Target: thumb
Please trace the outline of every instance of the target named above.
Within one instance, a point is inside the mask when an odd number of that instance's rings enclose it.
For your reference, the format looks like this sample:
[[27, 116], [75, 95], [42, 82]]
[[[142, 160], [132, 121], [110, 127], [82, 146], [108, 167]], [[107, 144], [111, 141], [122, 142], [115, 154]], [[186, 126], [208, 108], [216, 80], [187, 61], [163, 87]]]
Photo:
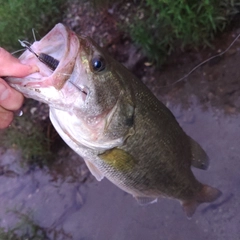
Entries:
[[19, 77], [23, 77], [28, 75], [34, 72], [37, 72], [38, 70], [37, 66], [33, 66], [22, 64], [19, 59], [18, 59], [14, 57], [8, 52], [5, 49], [1, 48], [0, 49], [0, 76], [6, 76]]

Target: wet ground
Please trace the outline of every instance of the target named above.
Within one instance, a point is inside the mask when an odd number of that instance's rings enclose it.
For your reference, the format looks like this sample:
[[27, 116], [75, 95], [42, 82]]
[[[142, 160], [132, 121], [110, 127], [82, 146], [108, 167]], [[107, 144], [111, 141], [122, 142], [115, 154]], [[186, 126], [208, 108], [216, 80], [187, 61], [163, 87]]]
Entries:
[[[239, 225], [240, 221], [239, 208], [240, 210], [240, 194], [239, 189], [240, 179], [239, 175], [240, 163], [240, 150], [239, 146], [240, 138], [240, 123], [238, 114], [230, 116], [211, 107], [204, 111], [197, 101], [196, 97], [192, 96], [191, 100], [192, 104], [188, 109], [182, 110], [181, 104], [173, 107], [170, 101], [168, 104], [186, 132], [200, 143], [208, 154], [211, 160], [210, 168], [206, 171], [193, 169], [197, 178], [203, 182], [221, 189], [224, 195], [212, 204], [203, 204], [199, 207], [191, 220], [187, 219], [177, 201], [165, 199], [161, 199], [155, 204], [143, 207], [138, 205], [133, 198], [116, 187], [107, 180], [99, 182], [88, 176], [85, 166], [75, 155], [75, 171], [78, 171], [79, 179], [71, 172], [67, 175], [63, 175], [56, 170], [52, 171], [45, 169], [25, 169], [19, 166], [19, 153], [13, 150], [1, 151], [1, 165], [2, 173], [0, 177], [0, 225], [7, 229], [22, 221], [18, 215], [25, 214], [31, 217], [33, 223], [40, 226], [50, 233], [57, 232], [60, 236], [54, 239], [99, 240], [152, 239], [156, 240], [175, 239], [184, 240], [188, 239], [203, 240], [240, 239]], [[88, 180], [84, 179], [85, 175]]]
[[[21, 228], [25, 235], [31, 235], [31, 229], [37, 226], [44, 233], [37, 239], [112, 240], [143, 240], [147, 239], [158, 240], [184, 240], [188, 239], [201, 240], [223, 240], [227, 239], [240, 240], [240, 213], [240, 193], [239, 189], [240, 181], [240, 79], [240, 41], [238, 40], [226, 54], [207, 63], [199, 68], [183, 81], [175, 85], [171, 84], [188, 73], [194, 66], [217, 53], [221, 52], [228, 47], [240, 31], [235, 28], [218, 37], [214, 44], [216, 49], [175, 54], [160, 70], [145, 64], [145, 60], [140, 58], [137, 50], [126, 43], [123, 45], [130, 50], [130, 58], [123, 57], [122, 62], [138, 75], [145, 84], [171, 109], [185, 131], [193, 138], [199, 142], [208, 154], [211, 160], [209, 169], [205, 171], [193, 169], [194, 173], [200, 181], [219, 188], [224, 194], [213, 204], [201, 204], [190, 221], [186, 218], [178, 201], [164, 199], [160, 199], [157, 203], [143, 207], [138, 205], [132, 197], [116, 187], [107, 180], [97, 182], [89, 173], [81, 159], [69, 150], [59, 150], [58, 154], [60, 158], [53, 168], [32, 168], [21, 166], [21, 155], [18, 151], [11, 149], [0, 149], [0, 226], [8, 230], [21, 223]], [[110, 46], [116, 48], [118, 41]], [[71, 15], [68, 19], [76, 19]]]

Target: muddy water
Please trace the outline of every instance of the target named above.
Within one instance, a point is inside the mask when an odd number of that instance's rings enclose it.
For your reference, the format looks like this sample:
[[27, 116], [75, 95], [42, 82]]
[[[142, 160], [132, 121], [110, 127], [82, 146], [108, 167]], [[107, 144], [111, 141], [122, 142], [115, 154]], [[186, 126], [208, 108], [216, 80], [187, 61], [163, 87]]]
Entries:
[[[240, 231], [239, 227], [240, 219], [240, 193], [239, 189], [240, 181], [240, 115], [226, 115], [220, 111], [209, 107], [207, 111], [202, 109], [193, 96], [191, 107], [183, 110], [181, 105], [174, 106], [170, 103], [166, 103], [172, 110], [185, 131], [201, 144], [208, 154], [211, 160], [210, 167], [207, 171], [193, 170], [198, 179], [222, 190], [223, 194], [214, 204], [202, 204], [198, 209], [192, 219], [188, 220], [182, 211], [180, 204], [175, 200], [160, 199], [157, 203], [143, 207], [138, 205], [132, 197], [122, 191], [106, 180], [99, 182], [95, 180], [84, 182], [70, 175], [63, 178], [60, 174], [57, 178], [46, 168], [25, 169], [20, 166], [19, 153], [13, 150], [1, 150], [0, 163], [1, 174], [0, 179], [0, 226], [6, 229], [10, 229], [18, 223], [23, 221], [23, 216], [29, 216], [32, 222], [46, 231], [49, 238], [43, 237], [38, 239], [106, 240], [147, 239], [158, 240], [173, 239], [184, 240], [188, 239], [203, 240], [240, 239]], [[79, 162], [81, 168], [83, 163]]]

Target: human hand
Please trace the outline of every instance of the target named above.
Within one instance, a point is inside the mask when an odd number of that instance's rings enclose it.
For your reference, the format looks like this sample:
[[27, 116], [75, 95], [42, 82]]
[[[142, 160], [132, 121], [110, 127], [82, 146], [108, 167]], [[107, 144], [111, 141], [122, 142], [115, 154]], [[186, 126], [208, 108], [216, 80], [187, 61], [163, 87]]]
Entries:
[[[0, 79], [0, 129], [5, 128], [10, 124], [13, 119], [14, 114], [12, 112], [17, 110], [21, 107], [24, 98], [22, 94], [19, 92], [10, 87], [1, 77]], [[37, 71], [37, 70], [36, 66], [31, 66], [22, 64], [19, 59], [15, 58], [8, 52], [2, 48], [0, 48], [0, 76], [24, 77], [32, 73]]]

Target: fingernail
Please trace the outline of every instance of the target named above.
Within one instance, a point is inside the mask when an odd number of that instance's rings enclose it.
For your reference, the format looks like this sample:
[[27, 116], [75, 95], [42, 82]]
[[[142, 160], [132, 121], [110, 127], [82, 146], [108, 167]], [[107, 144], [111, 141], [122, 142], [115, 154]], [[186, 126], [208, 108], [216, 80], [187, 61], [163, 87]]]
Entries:
[[37, 65], [30, 65], [23, 61], [20, 61], [21, 63], [22, 64], [29, 67], [30, 71], [30, 73], [40, 72], [39, 71], [39, 69]]
[[35, 65], [31, 66], [31, 72], [34, 73], [35, 72], [39, 72], [39, 68]]
[[9, 90], [5, 85], [1, 84], [0, 85], [0, 101], [3, 101], [8, 98], [10, 91]]
[[23, 115], [23, 111], [20, 109], [15, 111], [14, 110], [14, 115], [20, 117]]

